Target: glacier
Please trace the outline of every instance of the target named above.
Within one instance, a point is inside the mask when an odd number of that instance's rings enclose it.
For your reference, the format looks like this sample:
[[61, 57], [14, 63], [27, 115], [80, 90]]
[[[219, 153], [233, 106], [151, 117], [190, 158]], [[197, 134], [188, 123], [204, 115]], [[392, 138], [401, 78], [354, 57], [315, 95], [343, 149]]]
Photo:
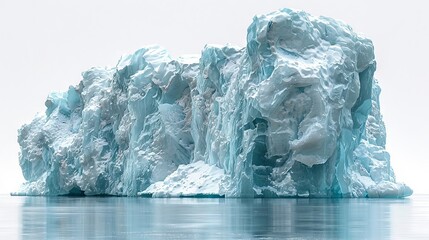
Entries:
[[206, 45], [200, 55], [190, 55], [174, 58], [161, 46], [148, 46], [122, 57], [114, 68], [92, 68], [83, 73], [79, 84], [62, 93], [51, 93], [45, 102], [46, 112], [36, 116], [32, 122], [21, 127], [17, 133], [20, 149], [19, 162], [26, 181], [16, 195], [100, 195], [168, 197], [405, 197], [412, 194], [411, 188], [396, 181], [385, 146], [386, 132], [380, 111], [380, 88], [374, 77], [376, 66], [373, 44], [370, 40], [353, 32], [352, 28], [344, 23], [327, 17], [316, 17], [302, 11], [283, 9], [269, 14], [255, 16], [247, 31], [247, 43], [245, 47]]

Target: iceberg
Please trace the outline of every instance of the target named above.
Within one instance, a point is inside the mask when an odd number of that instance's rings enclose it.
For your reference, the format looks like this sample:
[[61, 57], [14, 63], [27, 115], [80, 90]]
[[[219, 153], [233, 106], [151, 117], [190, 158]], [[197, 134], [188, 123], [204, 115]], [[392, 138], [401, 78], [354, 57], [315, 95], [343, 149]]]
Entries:
[[45, 102], [46, 112], [20, 128], [18, 138], [20, 149], [19, 163], [26, 181], [16, 195], [103, 195], [169, 197], [405, 197], [413, 193], [406, 184], [396, 182], [386, 147], [386, 132], [380, 111], [380, 88], [374, 77], [376, 66], [373, 44], [370, 40], [355, 33], [348, 25], [330, 18], [312, 16], [302, 11], [283, 9], [266, 15], [255, 16], [247, 31], [247, 45], [243, 47], [206, 45], [199, 56], [192, 55], [173, 58], [161, 46], [148, 46], [121, 58], [114, 68], [92, 68], [83, 73], [79, 85], [69, 87], [67, 92], [50, 94]]

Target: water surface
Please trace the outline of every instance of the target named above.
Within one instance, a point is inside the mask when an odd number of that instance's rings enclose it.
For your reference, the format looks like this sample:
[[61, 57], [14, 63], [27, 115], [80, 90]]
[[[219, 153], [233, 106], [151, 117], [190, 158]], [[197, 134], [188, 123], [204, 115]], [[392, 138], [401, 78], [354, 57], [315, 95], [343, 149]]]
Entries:
[[202, 199], [190, 198], [168, 199], [100, 197], [12, 197], [2, 195], [0, 199], [0, 239], [282, 239], [286, 238], [297, 239], [404, 239], [414, 238], [429, 239], [429, 195], [417, 195], [407, 199]]

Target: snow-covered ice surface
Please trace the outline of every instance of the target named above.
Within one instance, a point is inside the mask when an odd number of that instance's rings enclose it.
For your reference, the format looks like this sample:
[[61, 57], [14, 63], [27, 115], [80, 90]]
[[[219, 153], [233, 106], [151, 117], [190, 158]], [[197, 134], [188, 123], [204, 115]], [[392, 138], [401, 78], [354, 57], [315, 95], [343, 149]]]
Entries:
[[26, 182], [16, 194], [33, 195], [56, 195], [80, 193], [87, 195], [107, 194], [112, 195], [169, 197], [186, 196], [265, 197], [402, 197], [412, 195], [412, 190], [404, 184], [396, 183], [388, 153], [385, 149], [386, 135], [379, 104], [380, 88], [373, 77], [376, 66], [372, 41], [354, 33], [347, 24], [325, 17], [315, 17], [301, 11], [284, 9], [267, 15], [256, 16], [247, 31], [247, 44], [245, 48], [226, 46], [205, 46], [200, 56], [186, 56], [174, 59], [160, 46], [148, 46], [120, 59], [116, 67], [111, 69], [93, 68], [83, 73], [82, 82], [63, 93], [51, 93], [45, 103], [46, 113], [37, 117], [19, 130], [18, 140], [21, 147], [20, 162]]

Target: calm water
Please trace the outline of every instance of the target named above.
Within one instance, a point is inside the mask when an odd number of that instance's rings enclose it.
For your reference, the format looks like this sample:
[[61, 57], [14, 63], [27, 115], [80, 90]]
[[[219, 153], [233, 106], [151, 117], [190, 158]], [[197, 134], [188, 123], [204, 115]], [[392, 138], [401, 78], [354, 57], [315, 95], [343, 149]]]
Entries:
[[112, 198], [28, 197], [20, 197], [0, 196], [0, 239], [279, 239], [283, 238], [302, 239], [407, 239], [414, 238], [429, 239], [429, 195], [418, 195], [408, 199], [194, 199], [190, 198], [182, 199]]

